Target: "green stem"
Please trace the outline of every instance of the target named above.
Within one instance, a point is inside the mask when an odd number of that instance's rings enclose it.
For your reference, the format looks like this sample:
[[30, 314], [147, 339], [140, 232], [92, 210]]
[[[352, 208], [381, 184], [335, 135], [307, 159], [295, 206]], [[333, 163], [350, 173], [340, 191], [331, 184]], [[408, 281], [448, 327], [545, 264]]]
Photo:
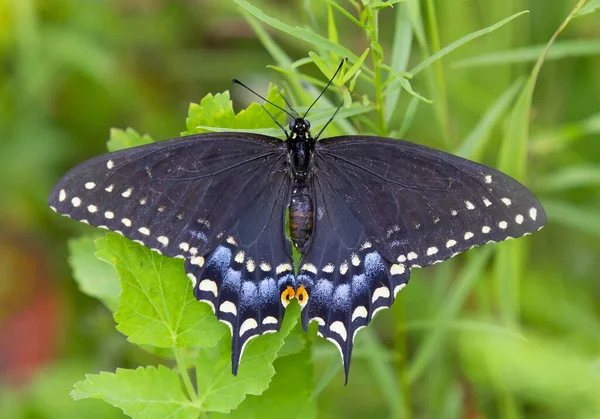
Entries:
[[192, 384], [189, 374], [182, 356], [178, 348], [173, 348], [174, 353], [179, 372], [182, 380], [187, 391], [191, 401], [195, 404], [199, 404], [199, 400], [195, 390]]
[[383, 94], [381, 74], [380, 63], [381, 65], [382, 58], [379, 53], [379, 49], [374, 47], [374, 43], [378, 43], [378, 20], [377, 11], [373, 11], [371, 10], [369, 14], [369, 29], [368, 34], [371, 41], [371, 48], [374, 73], [375, 95], [375, 99], [377, 106], [377, 116], [379, 128], [379, 134], [383, 136], [387, 136], [387, 126], [385, 120], [385, 116], [383, 102]]
[[[451, 150], [452, 146], [449, 133], [449, 120], [448, 105], [445, 78], [441, 60], [437, 60], [434, 64], [434, 78], [433, 82], [435, 86], [435, 106], [442, 133], [442, 137], [444, 141], [447, 150]], [[427, 10], [429, 35], [431, 44], [431, 49], [434, 54], [440, 50], [440, 44], [438, 26], [434, 0], [427, 0], [426, 4]]]

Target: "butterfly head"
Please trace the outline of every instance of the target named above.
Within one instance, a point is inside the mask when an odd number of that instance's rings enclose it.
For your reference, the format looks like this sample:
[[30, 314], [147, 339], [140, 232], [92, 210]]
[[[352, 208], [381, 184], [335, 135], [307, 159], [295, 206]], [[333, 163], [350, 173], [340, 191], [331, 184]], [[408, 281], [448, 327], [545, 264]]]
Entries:
[[297, 118], [292, 120], [289, 126], [290, 132], [291, 130], [290, 139], [299, 141], [311, 138], [310, 129], [310, 122], [303, 118]]

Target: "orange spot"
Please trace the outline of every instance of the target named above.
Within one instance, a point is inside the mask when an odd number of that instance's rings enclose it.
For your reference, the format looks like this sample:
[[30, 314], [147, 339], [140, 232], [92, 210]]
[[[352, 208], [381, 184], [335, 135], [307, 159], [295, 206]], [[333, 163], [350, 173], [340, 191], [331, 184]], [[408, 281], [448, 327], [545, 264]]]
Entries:
[[282, 292], [281, 297], [282, 306], [287, 307], [291, 299], [295, 296], [294, 289], [290, 286], [289, 286]]
[[303, 286], [299, 286], [297, 290], [295, 295], [298, 300], [299, 304], [300, 302], [301, 307], [304, 307], [308, 301], [309, 295], [308, 297], [308, 293], [306, 290]]

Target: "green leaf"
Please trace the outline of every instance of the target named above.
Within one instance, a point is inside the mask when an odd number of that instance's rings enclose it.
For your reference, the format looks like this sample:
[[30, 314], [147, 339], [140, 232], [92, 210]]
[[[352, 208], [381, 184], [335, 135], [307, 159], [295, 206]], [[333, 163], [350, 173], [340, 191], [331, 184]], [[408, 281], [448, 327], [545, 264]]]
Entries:
[[598, 9], [600, 9], [600, 0], [591, 0], [588, 4], [583, 7], [577, 12], [572, 16], [574, 17], [578, 17], [586, 15], [594, 12]]
[[280, 332], [260, 336], [254, 339], [246, 346], [237, 376], [231, 376], [231, 340], [229, 336], [221, 341], [216, 350], [213, 348], [200, 350], [196, 366], [197, 386], [201, 409], [207, 411], [227, 413], [238, 406], [248, 394], [260, 395], [266, 390], [275, 372], [272, 364], [288, 335], [298, 320], [300, 311], [298, 303], [293, 302], [287, 308]]
[[98, 299], [112, 311], [116, 311], [118, 304], [118, 300], [121, 289], [117, 273], [113, 266], [95, 257], [96, 247], [94, 243], [94, 237], [89, 236], [85, 236], [76, 239], [72, 239], [68, 241], [69, 257], [69, 264], [73, 272], [73, 276], [78, 285], [80, 290], [85, 294]]
[[352, 14], [332, 0], [326, 0], [327, 4], [334, 7], [336, 9], [345, 16], [352, 22], [363, 29], [369, 29], [369, 26], [365, 25], [355, 18]]
[[536, 189], [548, 192], [553, 192], [585, 187], [600, 187], [600, 165], [576, 165], [566, 167], [558, 170], [558, 171], [536, 181]]
[[597, 207], [589, 208], [579, 206], [568, 202], [548, 199], [543, 199], [542, 201], [550, 222], [560, 224], [570, 229], [575, 229], [584, 234], [588, 234], [600, 237], [600, 211]]
[[[526, 173], [527, 155], [529, 136], [529, 123], [533, 94], [540, 71], [550, 47], [585, 2], [585, 0], [580, 0], [552, 36], [545, 49], [539, 57], [512, 111], [504, 138], [500, 149], [498, 161], [498, 169], [518, 179], [523, 179]], [[500, 309], [500, 313], [504, 321], [511, 326], [517, 327], [520, 315], [519, 310], [519, 285], [522, 275], [524, 259], [523, 241], [515, 241], [499, 248], [495, 264], [495, 281]]]
[[[517, 48], [505, 51], [494, 52], [480, 55], [455, 62], [451, 66], [452, 69], [460, 69], [472, 67], [508, 65], [519, 63], [531, 62], [535, 62], [548, 44], [542, 44]], [[600, 55], [600, 43], [595, 39], [571, 39], [573, 40], [556, 41], [547, 53], [546, 61], [558, 60], [571, 57], [579, 57]]]
[[[247, 396], [243, 403], [226, 417], [237, 418], [259, 419], [268, 418], [278, 418], [284, 415], [286, 419], [308, 419], [317, 417], [316, 399], [311, 398], [313, 374], [313, 367], [310, 355], [310, 346], [305, 345], [303, 350], [292, 355], [277, 359], [274, 364], [275, 374], [267, 390], [261, 396]], [[293, 333], [288, 337], [305, 335]], [[293, 400], [293, 408], [290, 408], [290, 400]], [[222, 415], [213, 415], [217, 418]], [[337, 363], [340, 364], [338, 355]]]
[[[224, 128], [216, 126], [200, 126], [196, 128], [203, 131], [220, 132], [246, 132], [279, 137], [283, 135], [282, 129], [276, 128], [252, 129], [240, 129]], [[372, 110], [372, 106], [366, 106], [362, 104], [356, 103], [347, 108], [342, 108], [338, 113], [335, 121], [337, 122], [350, 117], [370, 112]], [[310, 116], [311, 126], [313, 129], [323, 126], [331, 117], [335, 109], [329, 109], [317, 112], [316, 112]], [[301, 108], [295, 109], [300, 112]]]
[[[413, 38], [413, 29], [410, 23], [408, 5], [400, 4], [396, 11], [395, 27], [392, 48], [392, 56], [390, 66], [393, 72], [401, 74], [405, 72], [407, 67], [410, 56]], [[397, 105], [401, 90], [399, 83], [396, 87], [387, 87], [384, 100], [384, 108], [385, 122], [389, 125]], [[388, 80], [393, 79], [393, 74], [389, 74]]]
[[438, 310], [436, 322], [436, 326], [427, 336], [417, 349], [416, 353], [409, 367], [407, 374], [409, 383], [414, 383], [425, 371], [431, 360], [435, 358], [443, 347], [442, 343], [446, 338], [447, 332], [451, 323], [456, 317], [473, 289], [477, 280], [481, 277], [487, 263], [494, 248], [489, 246], [478, 251], [463, 271], [459, 279], [452, 287], [446, 299], [443, 307]]
[[243, 0], [232, 0], [237, 4], [244, 9], [244, 10], [268, 25], [285, 33], [310, 44], [342, 57], [346, 57], [352, 62], [356, 62], [358, 58], [356, 55], [346, 48], [330, 41], [326, 38], [319, 35], [310, 30], [298, 26], [294, 27], [280, 21], [272, 17], [267, 15], [258, 8]]
[[114, 317], [118, 324], [117, 329], [128, 337], [129, 341], [139, 344], [145, 344], [160, 347], [176, 347], [181, 348], [214, 346], [228, 328], [218, 321], [208, 305], [197, 301], [193, 296], [189, 280], [185, 277], [182, 260], [162, 256], [117, 234], [109, 233], [106, 238], [97, 241], [98, 256], [114, 265], [117, 269], [121, 281], [122, 293], [119, 299], [119, 308]]
[[141, 135], [131, 128], [124, 130], [113, 128], [110, 132], [110, 138], [107, 144], [108, 151], [111, 152], [151, 143], [153, 142], [152, 138], [148, 135]]
[[369, 48], [366, 48], [362, 55], [361, 55], [356, 63], [346, 71], [342, 78], [341, 83], [342, 84], [344, 84], [354, 76], [360, 69], [370, 50]]
[[[186, 122], [187, 130], [184, 135], [206, 132], [209, 130], [201, 127], [219, 127], [226, 130], [231, 129], [240, 129], [248, 132], [252, 132], [257, 129], [262, 129], [276, 125], [267, 112], [257, 103], [252, 102], [248, 108], [235, 115], [228, 92], [224, 92], [216, 95], [209, 94], [204, 97], [199, 104], [191, 104], [189, 110], [189, 114]], [[267, 99], [277, 105], [285, 108], [285, 103], [276, 86], [270, 85]], [[281, 123], [285, 123], [285, 113], [266, 103], [266, 106], [271, 114]]]
[[132, 418], [156, 419], [171, 418], [191, 419], [198, 417], [199, 411], [197, 406], [187, 399], [181, 385], [177, 372], [162, 366], [144, 368], [140, 367], [135, 370], [117, 369], [115, 373], [102, 372], [98, 374], [87, 374], [85, 380], [76, 383], [71, 395], [74, 400], [93, 398], [101, 399], [114, 406], [121, 409]]
[[330, 41], [337, 44], [338, 42], [338, 33], [335, 21], [332, 10], [330, 5], [328, 3], [327, 7], [328, 15], [328, 36]]
[[524, 14], [529, 13], [529, 11], [525, 10], [514, 14], [505, 19], [502, 20], [493, 25], [471, 33], [463, 37], [438, 51], [438, 52], [432, 55], [409, 71], [414, 75], [415, 75], [452, 51], [470, 41], [492, 32], [508, 23], [514, 19]]

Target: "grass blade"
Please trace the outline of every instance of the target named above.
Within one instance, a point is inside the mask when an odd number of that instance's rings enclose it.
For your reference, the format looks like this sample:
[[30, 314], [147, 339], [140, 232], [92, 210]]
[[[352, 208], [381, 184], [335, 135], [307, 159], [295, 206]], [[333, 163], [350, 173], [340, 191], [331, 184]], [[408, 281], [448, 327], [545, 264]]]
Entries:
[[520, 78], [513, 83], [502, 94], [488, 109], [473, 129], [469, 133], [461, 143], [455, 153], [462, 157], [477, 160], [481, 155], [488, 141], [490, 132], [495, 125], [505, 113], [516, 97], [521, 90], [525, 82], [525, 78]]
[[[390, 68], [395, 72], [403, 74], [406, 70], [410, 56], [413, 37], [413, 30], [410, 21], [407, 4], [402, 4], [397, 7], [395, 25], [394, 37], [392, 47], [392, 54]], [[387, 89], [384, 101], [384, 109], [385, 123], [389, 126], [390, 121], [399, 100], [401, 90], [399, 85]], [[391, 74], [388, 79], [392, 77]]]
[[570, 229], [575, 229], [585, 234], [589, 234], [600, 237], [600, 223], [597, 221], [600, 220], [600, 211], [596, 208], [585, 208], [574, 205], [568, 202], [544, 199], [542, 202], [547, 212], [549, 221], [559, 224]]
[[250, 14], [266, 24], [289, 35], [318, 47], [342, 57], [346, 57], [353, 63], [357, 61], [358, 57], [352, 52], [346, 48], [333, 42], [328, 39], [309, 30], [304, 28], [291, 26], [262, 12], [260, 9], [244, 0], [232, 0]]
[[452, 51], [470, 41], [492, 32], [520, 16], [529, 12], [528, 10], [524, 10], [508, 17], [500, 21], [495, 24], [469, 34], [443, 48], [410, 70], [413, 75], [415, 75]]
[[[455, 62], [451, 66], [452, 69], [459, 69], [488, 66], [506, 65], [536, 61], [546, 47], [545, 43], [544, 45], [537, 45], [480, 55]], [[600, 55], [600, 44], [597, 39], [575, 39], [573, 40], [558, 41], [553, 44], [546, 57], [546, 61], [563, 59], [573, 57], [591, 56]]]
[[541, 179], [536, 183], [537, 189], [546, 192], [554, 192], [563, 191], [576, 188], [595, 187], [600, 187], [600, 165], [574, 165], [560, 170], [560, 171], [549, 175]]
[[461, 277], [453, 285], [443, 306], [439, 309], [435, 323], [436, 325], [426, 337], [424, 341], [419, 347], [409, 367], [407, 374], [409, 383], [413, 384], [425, 371], [431, 361], [442, 347], [442, 343], [445, 338], [450, 326], [458, 314], [475, 285], [476, 281], [482, 276], [485, 266], [492, 253], [492, 247], [487, 247], [480, 250], [464, 269]]

